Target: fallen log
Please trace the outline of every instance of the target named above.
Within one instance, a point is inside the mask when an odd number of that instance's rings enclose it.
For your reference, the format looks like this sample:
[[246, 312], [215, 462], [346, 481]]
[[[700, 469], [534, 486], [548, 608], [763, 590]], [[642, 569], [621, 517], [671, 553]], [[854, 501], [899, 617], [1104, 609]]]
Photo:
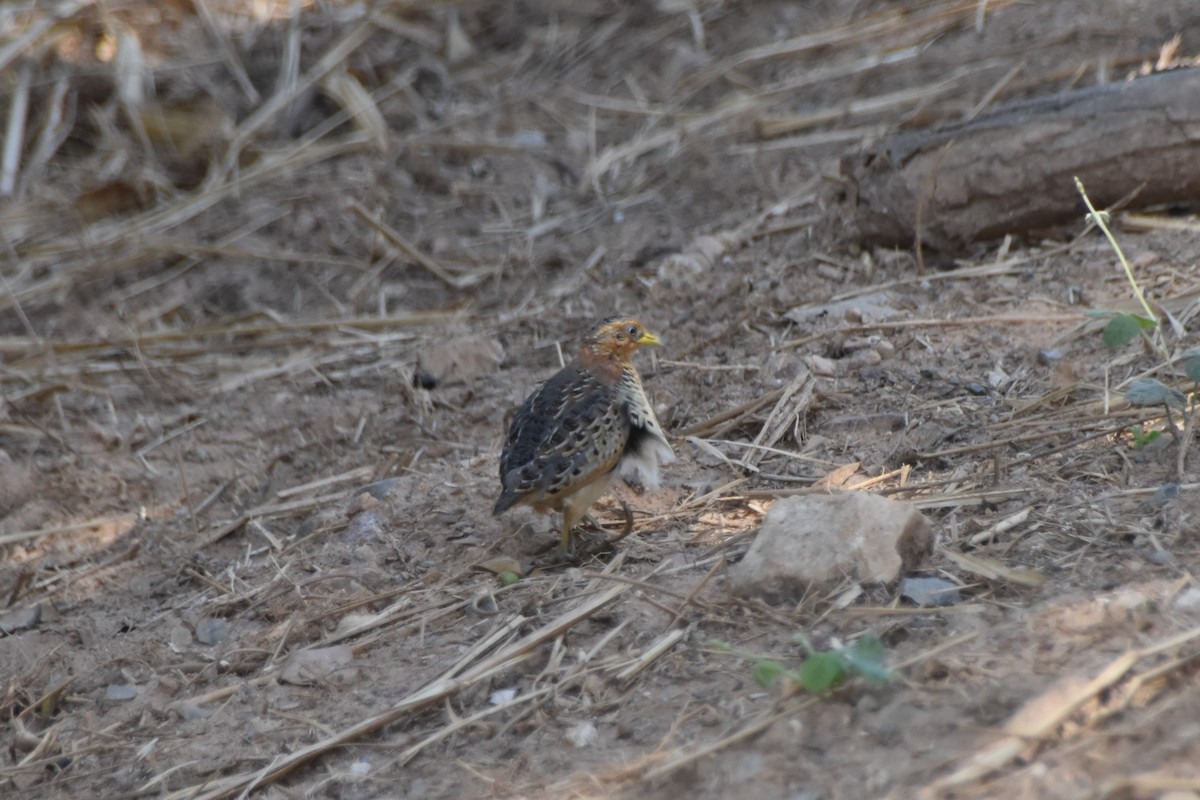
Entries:
[[1086, 211], [1073, 180], [1078, 175], [1097, 209], [1134, 197], [1132, 208], [1200, 200], [1200, 69], [1181, 69], [1008, 105], [969, 121], [936, 129], [895, 134], [866, 151], [843, 159], [842, 172], [849, 180], [859, 234], [863, 244], [925, 248], [949, 255], [961, 253], [971, 243], [997, 239], [1007, 234], [1037, 237], [1065, 224], [1081, 222]]

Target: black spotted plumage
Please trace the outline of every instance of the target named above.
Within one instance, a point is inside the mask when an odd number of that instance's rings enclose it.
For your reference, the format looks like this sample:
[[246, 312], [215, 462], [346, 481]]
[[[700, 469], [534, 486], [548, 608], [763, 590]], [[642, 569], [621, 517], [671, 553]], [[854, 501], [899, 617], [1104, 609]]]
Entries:
[[656, 419], [629, 356], [641, 346], [658, 344], [658, 339], [634, 320], [607, 320], [587, 338], [574, 359], [533, 392], [518, 409], [506, 437], [499, 468], [502, 491], [493, 510], [497, 516], [517, 504], [527, 504], [540, 511], [563, 511], [562, 545], [569, 545], [571, 529], [606, 487], [610, 474], [627, 462], [644, 472], [649, 483], [657, 480], [657, 464], [674, 459], [671, 449]]
[[550, 502], [573, 486], [597, 479], [614, 467], [629, 437], [629, 424], [617, 400], [617, 387], [606, 385], [573, 363], [562, 369], [527, 398], [515, 416], [500, 461], [500, 475], [503, 491], [493, 511], [498, 515], [519, 502], [535, 505]]

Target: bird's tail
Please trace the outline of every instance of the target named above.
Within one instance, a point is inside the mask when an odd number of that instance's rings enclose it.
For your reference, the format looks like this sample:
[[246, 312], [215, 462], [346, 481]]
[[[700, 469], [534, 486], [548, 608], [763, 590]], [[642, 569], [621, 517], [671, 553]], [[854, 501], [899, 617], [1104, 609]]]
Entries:
[[498, 517], [518, 502], [518, 496], [505, 490], [496, 501], [493, 511], [493, 517]]

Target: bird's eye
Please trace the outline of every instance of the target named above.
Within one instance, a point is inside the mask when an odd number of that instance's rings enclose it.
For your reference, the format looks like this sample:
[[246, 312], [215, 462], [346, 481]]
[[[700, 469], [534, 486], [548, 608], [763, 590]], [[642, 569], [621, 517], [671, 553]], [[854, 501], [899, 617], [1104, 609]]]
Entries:
[[639, 338], [639, 329], [635, 326], [631, 326], [628, 330], [630, 336], [635, 340]]

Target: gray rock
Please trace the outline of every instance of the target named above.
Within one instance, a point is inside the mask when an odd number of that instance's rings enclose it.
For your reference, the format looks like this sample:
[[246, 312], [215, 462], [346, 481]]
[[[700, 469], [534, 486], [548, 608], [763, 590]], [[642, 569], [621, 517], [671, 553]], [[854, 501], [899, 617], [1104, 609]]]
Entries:
[[230, 625], [225, 619], [214, 617], [207, 617], [201, 619], [196, 626], [196, 638], [199, 643], [210, 646], [219, 643], [225, 636]]
[[106, 687], [103, 699], [110, 702], [126, 702], [135, 699], [138, 693], [136, 687], [129, 685], [110, 684]]
[[799, 599], [812, 587], [828, 586], [849, 578], [858, 582], [892, 583], [932, 551], [934, 533], [925, 517], [912, 505], [866, 493], [850, 492], [842, 494], [797, 496], [778, 501], [768, 513], [746, 557], [731, 569], [731, 589], [739, 595], [763, 597], [772, 602]]
[[901, 582], [900, 593], [919, 607], [930, 607], [954, 605], [961, 601], [961, 595], [956, 584], [940, 578], [920, 577], [906, 577]]

